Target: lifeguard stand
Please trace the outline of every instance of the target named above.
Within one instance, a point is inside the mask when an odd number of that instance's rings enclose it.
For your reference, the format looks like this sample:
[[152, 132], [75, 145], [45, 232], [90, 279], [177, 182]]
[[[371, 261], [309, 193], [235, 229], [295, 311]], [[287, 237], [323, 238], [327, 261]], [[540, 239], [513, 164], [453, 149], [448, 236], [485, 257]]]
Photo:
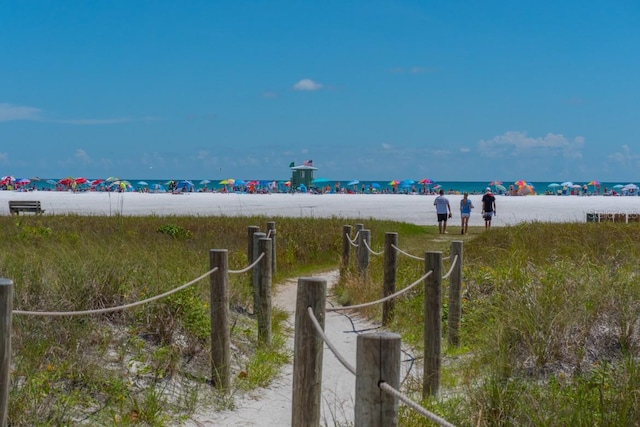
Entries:
[[311, 161], [306, 161], [303, 165], [295, 166], [292, 162], [291, 168], [292, 172], [291, 183], [291, 188], [290, 186], [292, 192], [296, 191], [302, 183], [308, 190], [310, 188], [313, 180], [313, 172], [318, 168], [313, 167]]

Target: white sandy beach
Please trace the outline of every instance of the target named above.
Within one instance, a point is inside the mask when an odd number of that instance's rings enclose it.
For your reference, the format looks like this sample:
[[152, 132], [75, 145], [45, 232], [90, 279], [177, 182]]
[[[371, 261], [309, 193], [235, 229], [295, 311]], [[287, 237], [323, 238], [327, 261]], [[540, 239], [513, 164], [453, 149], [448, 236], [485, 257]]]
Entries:
[[[437, 225], [433, 196], [410, 195], [294, 194], [268, 194], [264, 195], [207, 193], [165, 194], [86, 192], [82, 193], [38, 191], [23, 192], [0, 191], [0, 214], [9, 215], [8, 200], [40, 200], [46, 214], [111, 215], [150, 215], [243, 216], [262, 215], [266, 217], [334, 217], [365, 220], [372, 218], [402, 221], [423, 225]], [[497, 196], [497, 214], [492, 225], [501, 226], [534, 221], [559, 222], [585, 222], [587, 212], [640, 214], [640, 197], [606, 196]], [[192, 417], [185, 426], [282, 426], [291, 424], [291, 398], [292, 366], [287, 365], [269, 388], [257, 390], [236, 400], [236, 408], [232, 411], [217, 412], [205, 409]], [[353, 422], [353, 406], [355, 395], [355, 379], [337, 360], [325, 345], [323, 373], [322, 425], [347, 425]], [[352, 330], [368, 329], [375, 326], [355, 316], [353, 326], [350, 319], [331, 312], [325, 320], [325, 332], [349, 363], [355, 364], [357, 335]], [[296, 280], [279, 286], [274, 304], [293, 314], [295, 307]], [[484, 223], [480, 214], [481, 194], [470, 198], [475, 206], [469, 224], [476, 227]], [[449, 198], [454, 214], [450, 224], [455, 227], [460, 225], [459, 202], [462, 196], [450, 194]], [[325, 274], [328, 284], [336, 280], [336, 272]], [[292, 346], [292, 336], [288, 343], [290, 351]]]
[[[9, 215], [8, 200], [40, 200], [47, 214], [112, 215], [161, 215], [230, 216], [243, 216], [262, 215], [266, 217], [334, 217], [366, 220], [372, 218], [403, 221], [421, 225], [434, 225], [436, 218], [433, 202], [435, 196], [379, 194], [372, 195], [350, 194], [252, 194], [194, 193], [172, 194], [165, 193], [57, 192], [44, 191], [24, 192], [0, 191], [0, 214]], [[496, 196], [497, 214], [493, 221], [494, 227], [534, 221], [553, 222], [584, 222], [588, 212], [640, 213], [640, 196]], [[475, 206], [468, 225], [475, 226], [484, 224], [480, 214], [481, 195], [471, 195], [470, 198]], [[459, 207], [460, 195], [448, 195], [454, 215], [449, 224], [456, 226], [460, 223]]]

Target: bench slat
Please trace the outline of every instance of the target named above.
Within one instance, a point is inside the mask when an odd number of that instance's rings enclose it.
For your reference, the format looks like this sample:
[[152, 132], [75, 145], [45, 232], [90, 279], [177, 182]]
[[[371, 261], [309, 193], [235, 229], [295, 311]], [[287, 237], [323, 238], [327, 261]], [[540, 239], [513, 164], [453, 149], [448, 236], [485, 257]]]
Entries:
[[37, 214], [43, 213], [45, 211], [41, 207], [41, 201], [21, 200], [14, 200], [9, 202], [9, 209], [11, 214], [15, 213], [19, 215], [19, 212], [33, 212]]

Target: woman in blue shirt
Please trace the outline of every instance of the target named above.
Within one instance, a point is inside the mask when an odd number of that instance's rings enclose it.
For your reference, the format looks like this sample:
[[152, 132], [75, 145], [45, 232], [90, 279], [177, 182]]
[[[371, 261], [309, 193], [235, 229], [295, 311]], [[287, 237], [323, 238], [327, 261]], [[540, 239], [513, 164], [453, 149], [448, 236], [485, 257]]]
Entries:
[[468, 193], [464, 192], [463, 198], [460, 202], [461, 224], [461, 234], [467, 233], [468, 223], [471, 211], [474, 207], [471, 201], [468, 197]]

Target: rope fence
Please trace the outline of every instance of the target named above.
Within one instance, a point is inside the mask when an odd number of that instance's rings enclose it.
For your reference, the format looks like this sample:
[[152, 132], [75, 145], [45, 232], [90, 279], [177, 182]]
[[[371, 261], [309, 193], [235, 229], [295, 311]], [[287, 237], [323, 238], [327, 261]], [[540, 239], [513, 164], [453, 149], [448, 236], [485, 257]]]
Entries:
[[156, 301], [178, 292], [194, 284], [207, 277], [219, 269], [215, 267], [195, 279], [176, 288], [156, 296], [135, 302], [119, 306], [100, 309], [78, 311], [56, 312], [42, 312], [36, 311], [14, 310], [12, 312], [17, 315], [44, 316], [53, 317], [89, 315], [109, 313], [129, 309], [148, 303]]
[[369, 252], [371, 254], [375, 256], [378, 256], [384, 254], [384, 250], [379, 252], [377, 252], [373, 251], [369, 245], [369, 243], [365, 240], [363, 241], [366, 248]]
[[429, 276], [434, 272], [430, 270], [417, 280], [411, 284], [399, 291], [393, 294], [378, 300], [373, 301], [357, 305], [349, 306], [342, 306], [328, 307], [325, 311], [332, 312], [345, 311], [358, 309], [365, 308], [379, 304], [396, 298], [409, 291], [422, 282]]
[[424, 258], [417, 256], [413, 255], [402, 250], [398, 247], [394, 245], [392, 245], [392, 248], [396, 250], [397, 252], [402, 254], [410, 258], [417, 260], [423, 261], [424, 259]]
[[251, 270], [262, 260], [265, 255], [263, 251], [251, 264], [244, 268], [239, 270], [228, 270], [229, 274], [239, 274], [247, 272]]
[[[441, 426], [448, 427], [452, 424], [427, 410], [399, 391], [401, 384], [399, 380], [388, 381], [382, 373], [386, 365], [395, 365], [389, 355], [374, 356], [388, 346], [392, 355], [397, 351], [390, 348], [395, 346], [386, 342], [395, 340], [385, 336], [380, 336], [380, 346], [374, 345], [372, 350], [374, 355], [363, 356], [366, 364], [376, 357], [386, 360], [382, 365], [370, 369], [375, 373], [368, 374], [361, 372], [368, 367], [361, 368], [360, 338], [369, 335], [380, 335], [380, 333], [358, 335], [358, 362], [355, 367], [351, 366], [337, 350], [324, 333], [321, 324], [317, 319], [330, 312], [346, 312], [383, 304], [383, 325], [388, 324], [393, 315], [393, 304], [395, 300], [421, 283], [425, 285], [424, 308], [424, 362], [422, 390], [423, 397], [438, 395], [440, 385], [442, 314], [442, 281], [449, 279], [449, 294], [448, 341], [451, 346], [457, 346], [460, 319], [462, 268], [462, 241], [452, 241], [450, 254], [444, 258], [441, 252], [426, 252], [424, 257], [415, 256], [401, 249], [397, 243], [397, 233], [386, 233], [384, 250], [378, 253], [371, 248], [371, 233], [362, 224], [357, 224], [358, 234], [354, 240], [350, 240], [351, 226], [344, 226], [343, 252], [341, 268], [341, 274], [348, 270], [351, 247], [355, 247], [358, 269], [363, 279], [367, 281], [368, 255], [384, 255], [384, 270], [383, 297], [377, 300], [349, 306], [324, 307], [324, 313], [310, 307], [306, 309], [315, 332], [345, 368], [356, 375], [356, 393], [355, 426], [376, 425], [396, 425], [397, 420], [381, 422], [389, 411], [393, 412], [392, 406], [402, 402], [429, 420]], [[415, 282], [396, 292], [397, 254], [401, 254], [412, 259], [423, 261], [425, 266], [425, 273]], [[367, 380], [371, 387], [383, 391], [392, 398], [390, 403], [384, 398], [372, 398], [369, 391], [358, 383]], [[451, 261], [447, 273], [442, 274], [442, 261]], [[364, 410], [358, 408], [358, 404], [367, 405], [378, 405]], [[378, 414], [375, 422], [363, 414]], [[294, 388], [294, 393], [303, 392], [301, 388]], [[371, 380], [370, 375], [376, 376], [377, 380]], [[362, 398], [359, 394], [368, 395]], [[398, 366], [400, 357], [398, 352]]]
[[[271, 238], [256, 238], [254, 256], [250, 257], [251, 265], [239, 270], [228, 270], [228, 251], [224, 249], [213, 249], [209, 251], [210, 270], [188, 282], [158, 295], [138, 301], [113, 307], [86, 310], [64, 311], [34, 311], [13, 309], [13, 280], [0, 278], [0, 326], [4, 343], [0, 347], [0, 358], [2, 365], [0, 373], [0, 425], [7, 425], [8, 403], [11, 382], [9, 377], [11, 362], [11, 319], [13, 314], [30, 316], [55, 317], [103, 314], [129, 309], [160, 300], [183, 290], [209, 277], [210, 283], [211, 384], [225, 392], [230, 389], [230, 354], [229, 299], [228, 278], [230, 273], [237, 274], [252, 271], [254, 288], [254, 313], [257, 319], [258, 341], [271, 346], [271, 288], [274, 242]], [[258, 227], [250, 226], [249, 239], [267, 234], [257, 232]], [[276, 232], [274, 222], [268, 223], [270, 237], [275, 238]]]

